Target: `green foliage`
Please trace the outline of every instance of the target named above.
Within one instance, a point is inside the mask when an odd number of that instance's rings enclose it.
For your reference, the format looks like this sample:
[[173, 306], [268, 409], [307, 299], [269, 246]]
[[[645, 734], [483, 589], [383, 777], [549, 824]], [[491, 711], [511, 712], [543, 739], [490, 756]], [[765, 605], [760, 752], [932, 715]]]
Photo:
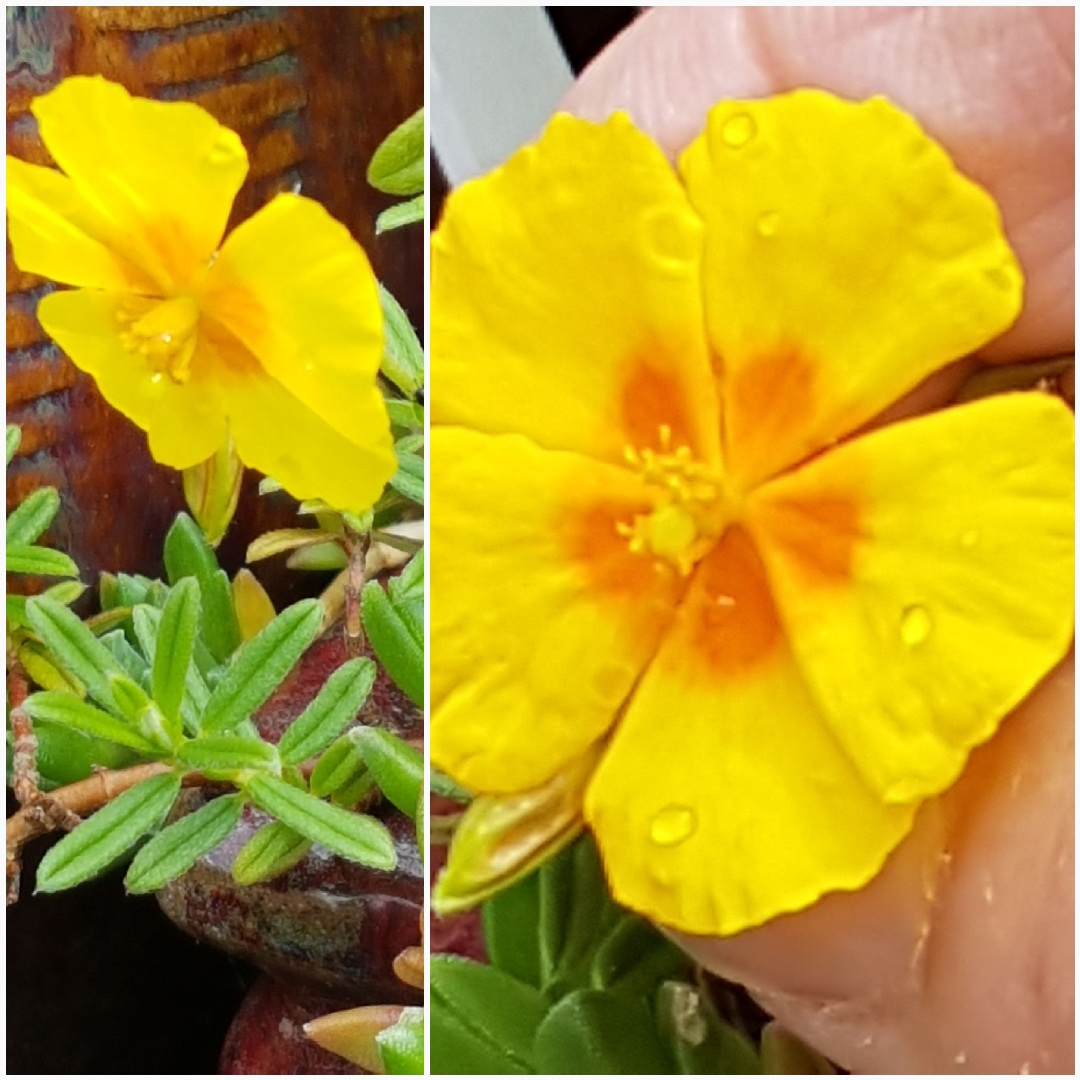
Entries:
[[378, 1034], [375, 1041], [387, 1073], [419, 1075], [424, 1073], [424, 1012], [421, 1008], [405, 1007], [397, 1022]]
[[379, 283], [379, 294], [383, 310], [385, 339], [384, 354], [381, 366], [382, 373], [409, 398], [414, 398], [424, 384], [424, 361], [423, 350], [415, 331], [402, 307], [384, 286]]
[[412, 196], [423, 190], [424, 180], [424, 110], [421, 108], [391, 132], [377, 148], [370, 161], [367, 174], [368, 183], [384, 193], [402, 196]]
[[258, 830], [236, 856], [232, 866], [232, 876], [239, 884], [251, 884], [272, 878], [288, 870], [297, 863], [307, 854], [312, 842], [300, 833], [281, 822], [271, 822]]
[[283, 735], [278, 748], [283, 762], [296, 765], [326, 749], [341, 733], [357, 713], [372, 689], [376, 673], [375, 664], [368, 659], [361, 657], [349, 661], [332, 673], [318, 694]]
[[398, 578], [391, 580], [386, 591], [376, 582], [369, 583], [363, 590], [361, 605], [363, 624], [377, 656], [396, 683], [418, 707], [423, 705], [424, 681], [423, 656], [423, 598], [424, 560], [421, 552], [416, 555]]
[[433, 1072], [470, 1073], [616, 1074], [621, 1073], [761, 1073], [761, 1060], [745, 1034], [723, 1021], [695, 983], [691, 961], [646, 920], [619, 907], [608, 894], [599, 857], [592, 839], [586, 835], [530, 875], [492, 898], [482, 908], [489, 967], [454, 957], [434, 956], [431, 961], [432, 1063]]

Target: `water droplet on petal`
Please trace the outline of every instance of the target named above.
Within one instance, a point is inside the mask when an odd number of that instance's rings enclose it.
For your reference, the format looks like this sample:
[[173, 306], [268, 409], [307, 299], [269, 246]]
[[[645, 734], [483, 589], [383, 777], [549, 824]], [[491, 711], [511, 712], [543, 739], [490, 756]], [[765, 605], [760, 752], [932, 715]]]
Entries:
[[900, 634], [903, 642], [911, 648], [923, 644], [929, 637], [933, 628], [932, 620], [926, 608], [920, 605], [912, 605], [904, 610], [901, 620]]
[[757, 223], [757, 230], [760, 235], [764, 237], [771, 237], [775, 235], [779, 226], [780, 216], [778, 211], [768, 211], [760, 216]]
[[721, 130], [721, 136], [725, 144], [733, 148], [740, 148], [750, 142], [756, 134], [757, 130], [756, 123], [748, 113], [736, 113], [725, 121]]
[[673, 804], [664, 808], [653, 817], [650, 827], [650, 837], [653, 842], [662, 846], [673, 846], [683, 842], [693, 834], [697, 827], [697, 815], [690, 807]]
[[970, 549], [976, 546], [980, 538], [980, 532], [976, 529], [972, 529], [965, 532], [961, 537], [960, 543], [962, 547]]
[[163, 376], [161, 372], [155, 372], [150, 379], [151, 383], [156, 385], [162, 382]]

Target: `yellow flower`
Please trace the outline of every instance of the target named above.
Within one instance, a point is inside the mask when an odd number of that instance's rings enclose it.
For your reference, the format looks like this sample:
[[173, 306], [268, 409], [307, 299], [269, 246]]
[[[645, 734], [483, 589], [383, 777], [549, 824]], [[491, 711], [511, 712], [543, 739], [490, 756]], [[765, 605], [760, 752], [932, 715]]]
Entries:
[[279, 195], [221, 242], [234, 198], [249, 168], [241, 139], [196, 105], [135, 99], [124, 88], [99, 77], [69, 78], [31, 105], [44, 142], [62, 173], [7, 157], [8, 232], [18, 267], [77, 288], [44, 296], [37, 311], [42, 326], [78, 367], [92, 375], [106, 400], [146, 431], [154, 459], [179, 469], [207, 460], [232, 437], [242, 462], [274, 477], [299, 499], [319, 497], [341, 509], [362, 511], [373, 503], [396, 468], [385, 405], [375, 382], [383, 345], [382, 318], [376, 283], [366, 257], [347, 230], [314, 201], [291, 194]]
[[857, 105], [808, 89], [762, 101], [721, 102], [674, 172], [659, 149], [619, 113], [601, 126], [558, 115], [537, 144], [451, 196], [432, 248], [432, 762], [478, 793], [519, 793], [544, 783], [599, 740], [608, 740], [583, 804], [617, 900], [688, 933], [730, 934], [810, 904], [826, 892], [864, 886], [910, 828], [918, 805], [955, 781], [970, 754], [1066, 651], [1072, 632], [1072, 416], [1056, 398], [1013, 393], [846, 438], [937, 368], [974, 350], [1010, 326], [1021, 308], [1022, 278], [989, 195], [961, 175], [914, 121], [880, 97]]

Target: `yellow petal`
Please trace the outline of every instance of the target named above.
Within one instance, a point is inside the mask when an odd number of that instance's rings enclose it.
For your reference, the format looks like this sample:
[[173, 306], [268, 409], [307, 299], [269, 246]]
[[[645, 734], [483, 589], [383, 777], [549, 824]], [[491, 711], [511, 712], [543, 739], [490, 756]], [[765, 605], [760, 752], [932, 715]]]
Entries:
[[513, 793], [539, 786], [603, 734], [654, 649], [682, 586], [676, 571], [631, 551], [615, 525], [651, 508], [650, 495], [634, 474], [572, 454], [541, 450], [521, 436], [488, 436], [456, 428], [437, 428], [431, 436], [431, 751], [433, 763], [476, 792]]
[[358, 444], [389, 446], [389, 420], [376, 380], [383, 349], [383, 321], [376, 281], [365, 254], [346, 229], [315, 201], [294, 195], [280, 195], [229, 235], [208, 277], [202, 296], [203, 308], [237, 337], [273, 378], [341, 435]]
[[16, 265], [24, 271], [41, 275], [65, 284], [119, 291], [153, 292], [153, 283], [102, 241], [108, 230], [81, 197], [72, 181], [54, 170], [26, 163], [9, 155], [6, 169], [9, 236]]
[[860, 888], [877, 872], [887, 855], [909, 829], [914, 811], [908, 807], [887, 807], [876, 798], [830, 733], [794, 663], [778, 624], [760, 562], [745, 534], [733, 527], [703, 561], [663, 645], [638, 686], [586, 795], [585, 814], [599, 844], [612, 892], [618, 901], [664, 924], [692, 934], [730, 935], [784, 913], [802, 909], [830, 890]]
[[239, 137], [198, 106], [187, 102], [160, 102], [131, 96], [123, 87], [97, 76], [68, 78], [31, 104], [45, 145], [97, 217], [111, 227], [111, 246], [155, 279], [164, 293], [190, 285], [201, 274], [223, 234], [234, 198], [248, 170], [247, 156]]
[[52, 292], [39, 303], [38, 316], [42, 326], [79, 368], [93, 376], [104, 399], [148, 433], [151, 454], [159, 462], [182, 470], [209, 457], [225, 442], [227, 431], [220, 398], [204, 364], [197, 354], [189, 380], [182, 385], [151, 366], [144, 355], [126, 348], [120, 337], [131, 318], [123, 314], [133, 306], [133, 298], [91, 290]]
[[944, 151], [911, 118], [880, 97], [857, 105], [816, 90], [802, 90], [763, 101], [723, 102], [711, 111], [706, 132], [687, 149], [680, 163], [692, 202], [706, 222], [704, 281], [708, 334], [722, 364], [726, 455], [731, 471], [747, 486], [772, 475], [859, 426], [937, 368], [976, 349], [1008, 327], [1020, 310], [1023, 279], [1002, 232], [999, 214], [989, 194], [957, 173]]
[[558, 114], [535, 146], [525, 148], [488, 176], [467, 183], [450, 195], [432, 245], [431, 323], [433, 423], [457, 424], [490, 433], [522, 433], [545, 448], [571, 450], [621, 464], [625, 447], [656, 447], [661, 424], [711, 465], [718, 460], [717, 404], [702, 322], [700, 282], [701, 226], [671, 168], [656, 145], [633, 127], [623, 113], [600, 125]]
[[232, 435], [241, 461], [280, 482], [297, 500], [320, 499], [338, 509], [359, 513], [371, 508], [397, 467], [389, 431], [366, 431], [358, 425], [355, 440], [344, 436], [267, 373], [237, 340], [208, 319], [199, 335], [215, 358], [215, 377], [221, 387]]
[[921, 798], [943, 791], [959, 775], [970, 749], [991, 736], [1002, 719], [1066, 652], [1073, 630], [1073, 417], [1060, 400], [1038, 393], [995, 397], [885, 428], [832, 450], [793, 473], [764, 486], [750, 502], [750, 516], [797, 659], [831, 727], [874, 790], [891, 803]]

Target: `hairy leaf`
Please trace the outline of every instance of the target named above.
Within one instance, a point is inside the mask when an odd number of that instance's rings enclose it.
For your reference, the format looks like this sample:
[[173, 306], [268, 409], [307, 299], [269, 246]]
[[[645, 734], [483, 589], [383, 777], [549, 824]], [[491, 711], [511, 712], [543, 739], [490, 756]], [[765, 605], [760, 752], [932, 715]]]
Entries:
[[197, 580], [193, 578], [184, 578], [173, 588], [161, 614], [152, 669], [153, 697], [167, 719], [175, 722], [180, 720], [180, 709], [192, 660], [200, 612], [200, 595]]
[[125, 886], [130, 893], [145, 893], [154, 891], [188, 871], [201, 856], [214, 849], [227, 837], [238, 822], [244, 803], [243, 795], [235, 794], [215, 799], [161, 831], [146, 844], [135, 857], [125, 877]]
[[410, 224], [424, 220], [425, 213], [425, 196], [421, 194], [405, 202], [397, 204], [381, 212], [376, 219], [376, 235]]
[[283, 763], [297, 764], [322, 751], [335, 739], [355, 716], [367, 698], [374, 683], [377, 668], [370, 659], [360, 657], [347, 662], [332, 673], [315, 698], [293, 722], [283, 734], [278, 746]]
[[351, 860], [378, 869], [388, 871], [395, 869], [397, 861], [393, 840], [385, 826], [374, 818], [334, 807], [274, 777], [256, 773], [244, 783], [248, 794], [259, 807], [306, 837]]
[[105, 869], [133, 847], [144, 835], [157, 829], [168, 813], [180, 789], [180, 778], [175, 772], [151, 777], [125, 792], [99, 810], [51, 848], [42, 861], [37, 872], [37, 892], [54, 892], [69, 888], [91, 878]]
[[43, 576], [78, 577], [78, 568], [71, 558], [64, 553], [48, 548], [33, 545], [9, 543], [6, 550], [6, 568], [8, 573], [23, 573]]
[[378, 190], [392, 195], [411, 196], [423, 190], [424, 180], [424, 110], [421, 108], [395, 128], [382, 142], [371, 157], [367, 172], [368, 182]]
[[58, 492], [53, 487], [43, 487], [32, 492], [23, 501], [7, 518], [6, 533], [6, 545], [31, 545], [42, 535], [52, 522], [59, 509], [60, 503]]
[[32, 720], [62, 724], [84, 733], [129, 747], [145, 755], [152, 756], [160, 753], [159, 749], [141, 734], [129, 723], [122, 721], [66, 692], [56, 691], [44, 691], [27, 696], [23, 706]]
[[280, 771], [280, 761], [275, 747], [261, 740], [234, 735], [219, 735], [198, 738], [184, 743], [178, 750], [176, 756], [178, 762], [188, 770], [200, 772], [213, 779], [229, 779], [236, 773], [249, 770], [268, 771], [276, 773]]
[[365, 763], [382, 791], [392, 804], [410, 817], [414, 816], [423, 791], [424, 777], [424, 762], [422, 754], [403, 740], [383, 729], [362, 725], [350, 731], [348, 736], [360, 750]]
[[302, 859], [310, 849], [312, 842], [292, 828], [280, 822], [272, 822], [258, 830], [238, 853], [232, 865], [232, 876], [240, 885], [248, 885], [270, 879], [290, 869]]
[[380, 660], [394, 681], [415, 704], [422, 707], [424, 690], [423, 643], [415, 636], [409, 623], [394, 606], [378, 582], [370, 582], [364, 588], [361, 599], [361, 610], [364, 627]]

